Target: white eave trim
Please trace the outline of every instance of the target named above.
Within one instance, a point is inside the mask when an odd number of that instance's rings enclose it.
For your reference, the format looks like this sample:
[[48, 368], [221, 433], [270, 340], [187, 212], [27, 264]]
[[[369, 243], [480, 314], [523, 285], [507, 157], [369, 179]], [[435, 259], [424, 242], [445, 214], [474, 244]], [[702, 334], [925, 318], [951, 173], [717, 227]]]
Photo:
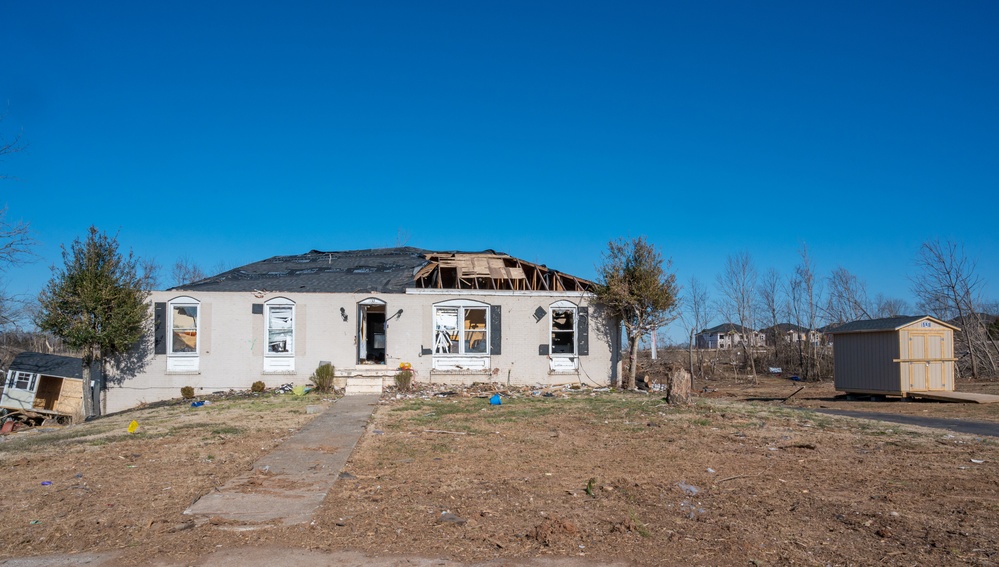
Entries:
[[531, 290], [484, 290], [462, 289], [441, 289], [419, 288], [407, 288], [405, 293], [408, 295], [436, 295], [459, 296], [512, 296], [535, 297], [576, 297], [580, 298], [589, 297], [594, 297], [595, 295], [589, 292], [569, 291], [559, 292]]

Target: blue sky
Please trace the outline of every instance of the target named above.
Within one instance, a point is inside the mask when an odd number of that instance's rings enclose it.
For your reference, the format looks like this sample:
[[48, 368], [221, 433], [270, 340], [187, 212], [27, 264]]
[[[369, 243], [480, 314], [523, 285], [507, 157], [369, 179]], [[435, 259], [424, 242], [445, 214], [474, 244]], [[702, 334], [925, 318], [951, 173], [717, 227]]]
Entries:
[[0, 2], [0, 100], [7, 113], [0, 134], [21, 133], [29, 148], [0, 164], [0, 172], [17, 178], [0, 182], [0, 201], [9, 207], [8, 218], [30, 221], [39, 242], [37, 262], [5, 273], [7, 293], [34, 296], [45, 284], [61, 247], [94, 226], [117, 235], [123, 246], [161, 263], [164, 288], [174, 261], [185, 256], [207, 268], [222, 263], [235, 266], [280, 254], [391, 246], [408, 234], [407, 244], [431, 249], [498, 250], [590, 279], [609, 239], [644, 235], [672, 260], [680, 281], [694, 276], [712, 286], [728, 255], [746, 249], [760, 269], [791, 270], [804, 243], [823, 275], [842, 265], [867, 282], [869, 292], [907, 299], [915, 254], [926, 238], [957, 239], [977, 260], [990, 297], [999, 297], [995, 216], [999, 195], [999, 2], [288, 2]]

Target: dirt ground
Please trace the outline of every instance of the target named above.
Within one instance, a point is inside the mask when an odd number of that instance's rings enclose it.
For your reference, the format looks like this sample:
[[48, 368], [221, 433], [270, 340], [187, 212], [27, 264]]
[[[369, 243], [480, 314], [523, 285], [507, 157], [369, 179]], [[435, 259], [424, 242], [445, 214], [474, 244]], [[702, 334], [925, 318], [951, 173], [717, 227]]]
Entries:
[[[489, 386], [451, 393], [387, 394], [341, 477], [310, 524], [235, 532], [220, 522], [196, 525], [181, 513], [195, 500], [240, 472], [311, 418], [305, 407], [330, 403], [311, 395], [218, 396], [199, 409], [180, 402], [126, 412], [81, 425], [37, 429], [1, 438], [0, 460], [5, 495], [1, 503], [0, 558], [83, 552], [114, 552], [120, 565], [208, 564], [200, 561], [250, 546], [254, 555], [297, 549], [312, 554], [331, 552], [377, 557], [439, 558], [457, 562], [575, 560], [589, 564], [624, 560], [639, 565], [675, 564], [990, 565], [999, 563], [999, 440], [880, 422], [847, 419], [810, 412], [807, 408], [855, 409], [999, 422], [999, 406], [929, 402], [845, 400], [837, 397], [830, 383], [812, 384], [782, 403], [801, 384], [767, 377], [759, 382], [715, 381], [695, 384], [700, 394], [691, 406], [669, 407], [657, 393], [507, 391], [500, 406], [488, 405]], [[999, 393], [995, 383], [961, 384], [958, 390]], [[135, 434], [126, 433], [133, 418], [140, 426]]]

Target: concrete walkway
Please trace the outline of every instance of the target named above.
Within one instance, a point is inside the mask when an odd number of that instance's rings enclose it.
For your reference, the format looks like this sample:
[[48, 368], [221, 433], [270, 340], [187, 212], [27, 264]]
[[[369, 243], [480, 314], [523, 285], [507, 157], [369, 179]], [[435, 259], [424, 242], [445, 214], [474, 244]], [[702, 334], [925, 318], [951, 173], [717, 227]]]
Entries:
[[205, 495], [184, 512], [198, 519], [219, 518], [228, 521], [226, 526], [236, 529], [251, 529], [273, 525], [291, 525], [308, 522], [334, 483], [361, 436], [380, 396], [373, 394], [344, 396], [287, 440], [257, 461], [249, 472], [234, 478], [218, 489]]

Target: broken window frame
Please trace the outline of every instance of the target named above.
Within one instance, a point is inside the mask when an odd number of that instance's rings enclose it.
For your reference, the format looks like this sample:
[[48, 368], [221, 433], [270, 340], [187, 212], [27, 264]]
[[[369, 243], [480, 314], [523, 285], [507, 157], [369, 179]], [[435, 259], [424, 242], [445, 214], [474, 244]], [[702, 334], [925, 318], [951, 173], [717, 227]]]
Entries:
[[[265, 303], [264, 316], [264, 332], [265, 336], [264, 353], [266, 357], [295, 357], [295, 327], [296, 315], [294, 302], [286, 298], [276, 298]], [[272, 345], [276, 345], [284, 340], [283, 350], [272, 350]], [[279, 326], [275, 325], [277, 317], [286, 318], [287, 322]], [[282, 317], [281, 313], [287, 314]]]
[[[551, 304], [549, 308], [549, 350], [550, 356], [573, 357], [578, 356], [578, 306], [568, 301], [558, 301]], [[570, 313], [572, 318], [572, 329], [557, 329], [555, 319], [558, 312], [566, 313]], [[559, 349], [563, 349], [566, 343], [560, 342], [557, 346], [555, 339], [557, 334], [563, 336], [568, 335], [569, 339], [568, 345], [571, 350], [567, 352], [563, 350], [560, 353]]]
[[[169, 339], [167, 343], [167, 352], [168, 356], [197, 357], [200, 352], [200, 338], [201, 308], [199, 300], [189, 297], [179, 297], [168, 302], [168, 319]], [[176, 317], [179, 310], [194, 308], [194, 327], [188, 326], [178, 327]], [[178, 331], [189, 335], [193, 332], [194, 340], [193, 348], [189, 350], [175, 350], [178, 343]], [[187, 343], [181, 339], [180, 343]]]
[[[452, 300], [433, 305], [433, 333], [434, 339], [433, 356], [489, 356], [491, 351], [490, 340], [490, 305], [468, 300]], [[454, 320], [452, 326], [445, 323], [450, 320]], [[469, 328], [470, 324], [481, 325]], [[477, 312], [481, 312], [481, 316], [476, 316]], [[445, 315], [454, 313], [452, 317]], [[474, 321], [469, 316], [475, 316]]]

